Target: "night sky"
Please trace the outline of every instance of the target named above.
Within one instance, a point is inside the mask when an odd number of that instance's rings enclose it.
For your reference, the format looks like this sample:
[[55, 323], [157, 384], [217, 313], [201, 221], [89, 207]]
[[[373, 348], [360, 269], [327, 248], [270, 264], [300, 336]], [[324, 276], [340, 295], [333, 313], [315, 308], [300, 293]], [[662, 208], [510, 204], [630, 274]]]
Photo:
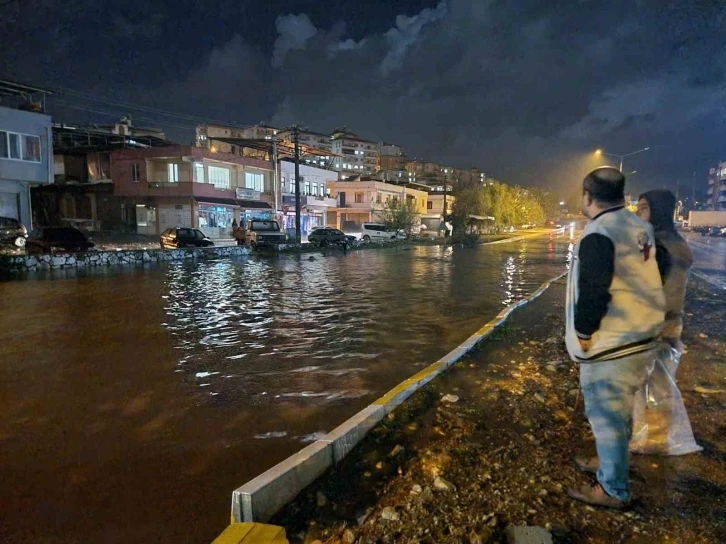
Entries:
[[198, 117], [246, 125], [262, 121], [282, 125], [300, 121], [312, 130], [327, 131], [343, 125], [367, 138], [401, 143], [410, 156], [464, 167], [477, 166], [505, 182], [555, 187], [562, 194], [577, 186], [586, 171], [600, 163], [591, 152], [598, 148], [622, 154], [650, 145], [651, 151], [626, 160], [625, 171], [639, 170], [629, 181], [633, 191], [664, 186], [689, 192], [694, 170], [699, 193], [705, 192], [708, 169], [726, 157], [726, 2], [698, 0], [623, 1], [451, 0], [447, 2], [338, 0], [334, 2], [233, 0], [195, 1], [0, 0], [0, 77], [81, 91], [108, 99], [186, 114], [189, 118], [161, 116], [67, 95], [56, 95], [49, 105], [55, 120], [106, 123], [130, 110], [140, 124], [162, 126], [173, 139], [189, 143]]

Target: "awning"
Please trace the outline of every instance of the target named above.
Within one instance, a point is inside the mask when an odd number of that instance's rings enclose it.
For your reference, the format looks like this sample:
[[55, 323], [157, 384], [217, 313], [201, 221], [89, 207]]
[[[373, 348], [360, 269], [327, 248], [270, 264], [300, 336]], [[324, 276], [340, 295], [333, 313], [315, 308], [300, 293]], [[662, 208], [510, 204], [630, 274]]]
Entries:
[[238, 201], [233, 199], [225, 198], [201, 197], [194, 197], [194, 200], [201, 204], [216, 205], [221, 205], [233, 207], [239, 207]]
[[272, 207], [269, 203], [261, 201], [245, 200], [236, 200], [237, 205], [244, 209], [272, 209]]

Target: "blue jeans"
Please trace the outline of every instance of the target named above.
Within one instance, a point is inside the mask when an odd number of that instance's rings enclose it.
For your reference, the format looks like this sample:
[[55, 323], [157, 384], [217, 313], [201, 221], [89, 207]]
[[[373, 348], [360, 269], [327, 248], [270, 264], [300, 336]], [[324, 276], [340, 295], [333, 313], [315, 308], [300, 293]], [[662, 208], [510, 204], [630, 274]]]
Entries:
[[653, 363], [655, 351], [648, 351], [613, 361], [580, 364], [580, 379], [585, 405], [585, 411], [595, 438], [599, 464], [597, 479], [607, 494], [623, 501], [629, 500], [629, 468], [628, 445], [630, 437], [633, 405], [635, 392], [645, 383], [649, 366]]

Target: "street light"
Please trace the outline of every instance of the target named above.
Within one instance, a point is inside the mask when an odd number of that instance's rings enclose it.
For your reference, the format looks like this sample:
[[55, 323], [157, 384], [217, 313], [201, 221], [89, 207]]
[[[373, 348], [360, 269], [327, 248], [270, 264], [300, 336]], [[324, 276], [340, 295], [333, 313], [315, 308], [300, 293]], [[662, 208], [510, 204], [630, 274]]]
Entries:
[[624, 154], [618, 154], [606, 153], [601, 150], [603, 149], [598, 149], [595, 151], [595, 155], [601, 156], [608, 156], [618, 158], [620, 159], [620, 164], [619, 169], [621, 173], [623, 170], [623, 158], [631, 156], [640, 153], [644, 152], [650, 149], [650, 147], [646, 147], [644, 148], [630, 153]]

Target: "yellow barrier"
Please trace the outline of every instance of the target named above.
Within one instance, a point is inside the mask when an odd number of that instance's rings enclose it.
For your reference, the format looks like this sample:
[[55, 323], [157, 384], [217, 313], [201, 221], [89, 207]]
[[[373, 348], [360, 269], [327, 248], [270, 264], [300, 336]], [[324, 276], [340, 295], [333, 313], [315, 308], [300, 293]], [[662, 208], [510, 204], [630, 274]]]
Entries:
[[289, 544], [285, 531], [282, 527], [257, 523], [233, 523], [218, 537], [214, 540], [212, 544]]

